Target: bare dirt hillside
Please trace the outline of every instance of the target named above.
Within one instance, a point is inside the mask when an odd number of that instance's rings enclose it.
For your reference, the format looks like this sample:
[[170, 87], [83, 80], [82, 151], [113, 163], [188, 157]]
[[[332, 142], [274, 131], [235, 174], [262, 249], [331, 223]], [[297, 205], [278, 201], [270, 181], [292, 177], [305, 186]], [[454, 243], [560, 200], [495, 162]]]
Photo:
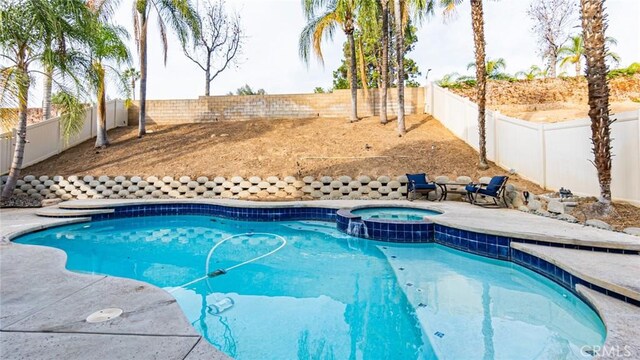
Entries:
[[[499, 111], [506, 115], [536, 122], [553, 122], [587, 117], [588, 109], [587, 97], [588, 95], [586, 79], [582, 77], [570, 77], [566, 78], [526, 80], [512, 82], [506, 81], [489, 81], [487, 87], [489, 108]], [[640, 109], [640, 73], [633, 76], [622, 76], [610, 80], [610, 97], [612, 113], [618, 113]], [[451, 91], [475, 101], [475, 88], [467, 86], [460, 88], [450, 88]]]
[[[275, 120], [213, 123], [149, 127], [153, 131], [141, 140], [136, 137], [137, 129], [130, 127], [114, 129], [108, 133], [113, 145], [104, 150], [95, 150], [93, 141], [87, 141], [58, 155], [24, 170], [22, 174], [47, 175], [97, 175], [214, 176], [279, 176], [364, 175], [374, 176], [385, 175], [395, 176], [412, 172], [426, 172], [432, 176], [446, 175], [452, 178], [463, 175], [475, 178], [506, 173], [495, 165], [485, 171], [476, 170], [477, 153], [431, 117], [424, 115], [414, 115], [407, 118], [408, 134], [400, 138], [395, 133], [396, 122], [380, 125], [377, 118], [366, 118], [353, 124], [343, 119]], [[531, 191], [540, 192], [540, 188], [515, 176], [512, 181]]]

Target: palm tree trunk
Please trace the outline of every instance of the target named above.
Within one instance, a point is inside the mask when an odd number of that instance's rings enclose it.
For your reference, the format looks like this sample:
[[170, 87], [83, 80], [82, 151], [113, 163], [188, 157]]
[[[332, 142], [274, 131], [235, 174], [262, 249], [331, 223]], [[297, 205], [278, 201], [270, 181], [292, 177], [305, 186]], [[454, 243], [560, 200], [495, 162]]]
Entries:
[[389, 23], [389, 13], [388, 0], [381, 0], [382, 10], [382, 54], [381, 77], [380, 111], [380, 123], [385, 125], [388, 121], [387, 116], [387, 97], [388, 75], [389, 41], [388, 31]]
[[404, 39], [402, 19], [401, 0], [394, 0], [395, 10], [396, 42], [397, 72], [397, 90], [398, 94], [397, 124], [397, 131], [400, 137], [406, 133], [404, 114]]
[[357, 110], [357, 84], [356, 61], [356, 54], [355, 43], [353, 35], [353, 30], [349, 31], [347, 34], [350, 51], [350, 71], [351, 75], [350, 79], [351, 97], [352, 109], [350, 118], [350, 122], [358, 121]]
[[132, 90], [132, 95], [134, 102], [135, 100], [135, 82], [136, 82], [135, 78], [132, 78], [131, 82]]
[[7, 180], [2, 189], [1, 200], [6, 201], [13, 195], [22, 167], [26, 142], [27, 124], [27, 115], [28, 97], [30, 81], [28, 77], [27, 66], [23, 61], [26, 54], [26, 50], [22, 49], [19, 55], [18, 68], [21, 73], [18, 80], [19, 114], [19, 121], [15, 141], [16, 141], [12, 163]]
[[591, 121], [593, 151], [595, 159], [594, 164], [597, 170], [600, 189], [599, 203], [604, 206], [603, 211], [609, 211], [612, 196], [610, 187], [611, 181], [611, 147], [610, 126], [612, 122], [609, 116], [609, 88], [607, 78], [605, 35], [606, 24], [602, 0], [581, 0], [581, 13], [585, 54], [586, 58], [586, 76], [588, 84], [588, 92], [589, 114]]
[[141, 22], [140, 45], [140, 101], [139, 122], [138, 137], [140, 138], [146, 134], [146, 96], [147, 74], [147, 22], [146, 13], [139, 13]]
[[52, 84], [53, 68], [47, 68], [45, 72], [44, 85], [44, 90], [42, 108], [43, 111], [42, 120], [48, 120], [51, 116], [51, 106], [52, 88]]
[[482, 0], [471, 0], [472, 26], [474, 37], [476, 69], [477, 87], [478, 119], [479, 135], [479, 169], [488, 169], [486, 154], [486, 129], [485, 122], [486, 100], [486, 76], [484, 24]]
[[577, 62], [576, 61], [575, 66], [576, 76], [580, 76], [581, 72], [581, 65], [580, 60], [581, 62], [580, 57]]
[[97, 94], [97, 130], [95, 148], [103, 148], [109, 145], [110, 143], [107, 136], [106, 113], [106, 105], [105, 82], [105, 77], [104, 70], [99, 62], [98, 64], [94, 65], [98, 76], [98, 82], [99, 82]]

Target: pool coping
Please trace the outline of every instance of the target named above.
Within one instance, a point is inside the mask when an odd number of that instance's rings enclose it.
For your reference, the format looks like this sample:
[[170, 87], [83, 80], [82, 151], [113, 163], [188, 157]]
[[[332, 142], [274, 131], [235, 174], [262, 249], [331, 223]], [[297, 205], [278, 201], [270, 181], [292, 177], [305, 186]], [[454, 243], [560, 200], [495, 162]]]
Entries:
[[[324, 208], [338, 210], [342, 208], [354, 207], [362, 204], [384, 206], [397, 206], [399, 203], [406, 206], [443, 212], [432, 222], [445, 226], [460, 226], [459, 222], [451, 220], [452, 211], [462, 211], [460, 218], [467, 219], [470, 213], [482, 214], [486, 212], [490, 214], [496, 210], [491, 210], [474, 207], [469, 208], [464, 204], [457, 205], [442, 203], [436, 204], [401, 201], [351, 201], [347, 200], [337, 201], [316, 201], [271, 203], [221, 200], [198, 200], [155, 200], [73, 201], [66, 204], [62, 204], [61, 209], [70, 210], [78, 209], [80, 217], [76, 218], [58, 217], [39, 217], [44, 220], [16, 227], [9, 227], [3, 226], [0, 233], [4, 242], [0, 247], [0, 251], [9, 246], [18, 247], [29, 246], [14, 243], [6, 244], [11, 239], [29, 232], [41, 230], [49, 227], [81, 222], [90, 221], [90, 217], [82, 215], [83, 211], [134, 205], [185, 203], [209, 204], [244, 208], [248, 207], [269, 208], [294, 208], [305, 207]], [[626, 248], [627, 245], [634, 245], [633, 237], [629, 235], [624, 235], [625, 242], [606, 242], [575, 239], [578, 244], [601, 245]], [[607, 324], [607, 336], [611, 332], [616, 334], [624, 333], [625, 329], [619, 329], [618, 322], [611, 324]], [[600, 315], [606, 309], [599, 309], [599, 302], [590, 300], [586, 299]], [[175, 316], [177, 321], [186, 321], [182, 312], [179, 308]], [[523, 236], [522, 233], [507, 232], [503, 231], [501, 236]], [[551, 241], [550, 237], [544, 237], [537, 235], [532, 240]], [[625, 304], [632, 307], [634, 316], [640, 316], [640, 308]], [[22, 211], [27, 215], [35, 217], [36, 209]], [[130, 282], [135, 281], [130, 279], [111, 277], [119, 282]], [[218, 356], [220, 352], [209, 345], [211, 353]], [[156, 292], [167, 293], [162, 289], [150, 285]], [[581, 285], [577, 283], [576, 290], [582, 295]], [[11, 209], [1, 211], [0, 214], [4, 217]], [[605, 230], [596, 229], [586, 229], [598, 233]], [[633, 250], [640, 249], [640, 245], [629, 247]], [[532, 219], [540, 217], [523, 213]], [[481, 230], [476, 227], [465, 227], [469, 229]], [[56, 249], [48, 248], [53, 255]], [[5, 333], [3, 326], [0, 330], [0, 334]], [[525, 232], [526, 236], [531, 236], [531, 232]], [[444, 222], [440, 221], [440, 217], [445, 217]], [[609, 344], [609, 335], [605, 344]], [[198, 346], [207, 348], [207, 344]], [[480, 230], [489, 234], [493, 232]], [[63, 270], [66, 259], [62, 264]], [[559, 242], [559, 244], [566, 244], [566, 242]], [[449, 218], [446, 217], [449, 211]]]

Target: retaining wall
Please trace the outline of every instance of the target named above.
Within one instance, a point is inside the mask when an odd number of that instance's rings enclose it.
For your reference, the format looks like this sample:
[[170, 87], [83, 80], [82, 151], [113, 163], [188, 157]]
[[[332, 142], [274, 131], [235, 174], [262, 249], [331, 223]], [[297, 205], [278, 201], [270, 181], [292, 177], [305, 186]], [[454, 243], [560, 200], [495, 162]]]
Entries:
[[[151, 124], [172, 124], [206, 122], [223, 121], [240, 121], [266, 119], [333, 117], [347, 118], [351, 111], [351, 97], [350, 90], [337, 90], [332, 93], [318, 94], [279, 94], [275, 95], [219, 96], [201, 97], [197, 99], [173, 100], [147, 100], [147, 122]], [[358, 90], [358, 116], [374, 116], [379, 114], [379, 89], [369, 89], [365, 95], [364, 90]], [[405, 114], [424, 113], [424, 88], [419, 88], [405, 88]], [[391, 88], [388, 92], [388, 110], [390, 114], [395, 114], [397, 110], [397, 91]], [[136, 101], [128, 110], [129, 124], [138, 124], [139, 102]]]
[[[167, 176], [161, 178], [153, 176], [145, 178], [137, 176], [130, 177], [120, 176], [113, 177], [73, 176], [39, 176], [27, 175], [18, 180], [14, 195], [28, 195], [37, 199], [117, 199], [186, 198], [228, 198], [253, 200], [318, 199], [398, 199], [405, 198], [407, 193], [407, 180], [405, 175], [394, 178], [385, 175], [375, 178], [367, 176], [359, 176], [355, 179], [348, 176], [333, 177], [325, 176], [317, 178], [310, 176], [299, 179], [292, 176], [281, 178], [273, 176], [264, 179], [254, 176], [246, 179], [239, 176], [229, 178], [219, 177], [200, 177], [193, 179], [187, 176], [176, 178]], [[443, 183], [451, 182], [447, 176], [436, 177], [436, 182]], [[454, 182], [472, 182], [470, 177], [458, 177]], [[440, 189], [429, 194], [432, 199], [440, 198]], [[481, 177], [480, 182], [487, 183], [490, 179]], [[508, 185], [510, 190], [515, 193], [513, 185]], [[2, 184], [7, 180], [3, 176]]]

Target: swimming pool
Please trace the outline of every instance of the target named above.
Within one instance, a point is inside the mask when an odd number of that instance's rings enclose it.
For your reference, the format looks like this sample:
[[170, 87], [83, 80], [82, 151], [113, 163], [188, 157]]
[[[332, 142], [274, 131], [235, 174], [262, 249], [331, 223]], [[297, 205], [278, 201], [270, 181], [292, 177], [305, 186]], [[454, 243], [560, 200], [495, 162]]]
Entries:
[[367, 208], [362, 208], [351, 210], [351, 213], [364, 219], [388, 220], [409, 221], [422, 221], [425, 216], [431, 216], [440, 215], [440, 213], [435, 211], [415, 208], [395, 207], [369, 207]]
[[[574, 295], [555, 283], [517, 265], [464, 253], [435, 244], [406, 245], [382, 243], [351, 237], [337, 230], [333, 222], [305, 221], [252, 222], [206, 216], [178, 215], [115, 219], [63, 226], [22, 236], [14, 242], [57, 247], [68, 253], [67, 269], [78, 271], [126, 277], [148, 282], [171, 292], [195, 328], [216, 347], [237, 359], [349, 359], [470, 359], [491, 356], [497, 358], [580, 358], [580, 347], [603, 344], [605, 329], [594, 312]], [[268, 256], [216, 276], [181, 287], [216, 269], [225, 269], [275, 250], [281, 246], [280, 235], [287, 241], [282, 248]], [[406, 274], [419, 275], [420, 281], [407, 285]]]

